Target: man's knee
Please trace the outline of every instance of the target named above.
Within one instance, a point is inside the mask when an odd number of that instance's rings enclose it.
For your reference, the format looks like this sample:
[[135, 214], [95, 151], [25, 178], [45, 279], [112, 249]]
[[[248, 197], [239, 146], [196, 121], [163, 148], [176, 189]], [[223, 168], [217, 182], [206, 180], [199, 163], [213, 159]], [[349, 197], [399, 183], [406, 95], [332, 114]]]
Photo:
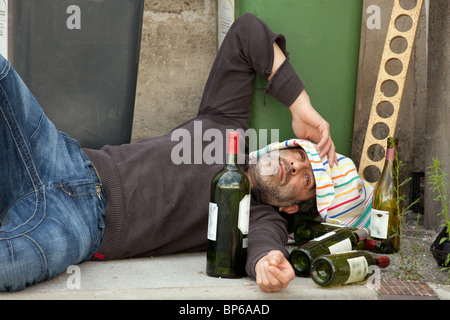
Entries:
[[5, 292], [12, 292], [22, 290], [28, 286], [42, 281], [45, 275], [46, 265], [45, 259], [33, 240], [25, 237], [15, 237], [17, 238], [0, 241], [0, 291]]

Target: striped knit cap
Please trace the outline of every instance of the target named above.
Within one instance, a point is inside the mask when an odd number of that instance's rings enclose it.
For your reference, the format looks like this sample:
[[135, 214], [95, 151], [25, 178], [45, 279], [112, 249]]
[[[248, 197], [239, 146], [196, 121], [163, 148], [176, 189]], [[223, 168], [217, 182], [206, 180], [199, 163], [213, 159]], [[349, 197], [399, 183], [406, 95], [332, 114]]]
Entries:
[[249, 162], [254, 161], [263, 155], [275, 150], [290, 148], [300, 146], [305, 150], [311, 164], [316, 183], [316, 192], [317, 208], [319, 213], [325, 222], [345, 225], [357, 228], [370, 227], [370, 214], [373, 192], [373, 187], [359, 177], [355, 166], [352, 160], [342, 155], [337, 154], [338, 160], [338, 166], [329, 167], [327, 156], [321, 159], [316, 149], [316, 145], [307, 140], [295, 139], [291, 139], [286, 141], [273, 143], [260, 150], [249, 153]]

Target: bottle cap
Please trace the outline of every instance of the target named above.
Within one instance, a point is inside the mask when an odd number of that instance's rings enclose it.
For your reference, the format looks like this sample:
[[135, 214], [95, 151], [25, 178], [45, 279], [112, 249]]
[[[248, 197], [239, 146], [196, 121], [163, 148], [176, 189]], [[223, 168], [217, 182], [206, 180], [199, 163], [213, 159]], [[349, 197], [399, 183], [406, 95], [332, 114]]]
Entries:
[[381, 268], [384, 268], [389, 266], [390, 262], [389, 258], [386, 256], [382, 256], [375, 258], [378, 262], [378, 266]]
[[238, 154], [238, 149], [240, 133], [238, 132], [233, 131], [229, 131], [228, 134], [228, 142], [227, 153], [230, 154]]
[[398, 138], [392, 139], [393, 138], [388, 138], [386, 154], [386, 160], [393, 161], [395, 161], [395, 157], [398, 147]]
[[395, 150], [392, 146], [391, 148], [388, 148], [386, 152], [386, 160], [390, 161], [394, 161], [395, 159]]

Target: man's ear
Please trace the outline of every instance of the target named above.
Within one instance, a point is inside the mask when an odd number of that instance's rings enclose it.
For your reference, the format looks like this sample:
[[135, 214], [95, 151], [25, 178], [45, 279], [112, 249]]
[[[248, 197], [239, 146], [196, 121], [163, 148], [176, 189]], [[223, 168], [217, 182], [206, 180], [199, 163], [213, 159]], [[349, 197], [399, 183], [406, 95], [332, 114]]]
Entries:
[[284, 212], [288, 214], [292, 214], [298, 212], [299, 210], [299, 206], [297, 205], [291, 205], [293, 206], [284, 207], [280, 207], [279, 210], [280, 212]]

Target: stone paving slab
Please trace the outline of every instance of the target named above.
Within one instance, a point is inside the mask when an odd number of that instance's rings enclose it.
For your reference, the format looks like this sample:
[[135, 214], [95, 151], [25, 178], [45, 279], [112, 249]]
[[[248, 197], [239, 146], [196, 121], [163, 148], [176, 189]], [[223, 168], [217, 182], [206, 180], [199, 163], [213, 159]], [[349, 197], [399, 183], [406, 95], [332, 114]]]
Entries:
[[[309, 278], [295, 278], [287, 288], [277, 293], [263, 293], [252, 279], [246, 277], [238, 279], [224, 279], [209, 277], [205, 274], [206, 260], [206, 253], [193, 253], [191, 254], [178, 254], [161, 257], [98, 262], [86, 262], [75, 267], [49, 281], [31, 287], [17, 293], [0, 293], [0, 300], [87, 300], [190, 300], [362, 300], [380, 300], [380, 293], [376, 290], [371, 288], [365, 282], [331, 288], [323, 288], [318, 286]], [[442, 287], [430, 285], [440, 299], [450, 299], [450, 290], [448, 286]]]

